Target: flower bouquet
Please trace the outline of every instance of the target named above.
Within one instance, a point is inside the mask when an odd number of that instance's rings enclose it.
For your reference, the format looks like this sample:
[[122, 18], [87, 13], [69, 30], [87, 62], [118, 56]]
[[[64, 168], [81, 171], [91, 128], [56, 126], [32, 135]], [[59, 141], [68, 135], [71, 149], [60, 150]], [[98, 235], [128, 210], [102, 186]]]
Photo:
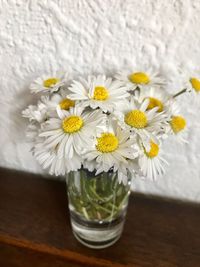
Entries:
[[170, 136], [175, 137], [180, 141], [185, 141], [185, 134], [186, 120], [181, 114], [176, 98], [183, 93], [187, 92], [200, 93], [200, 81], [195, 77], [188, 79], [188, 87], [173, 95], [169, 94], [165, 88], [165, 80], [155, 72], [140, 72], [136, 71], [132, 73], [124, 72], [116, 74], [113, 79], [104, 75], [90, 76], [86, 79], [70, 80], [67, 75], [52, 74], [51, 76], [44, 76], [34, 81], [30, 87], [32, 93], [43, 93], [36, 105], [31, 105], [23, 112], [23, 116], [29, 119], [27, 134], [32, 143], [32, 153], [41, 165], [53, 175], [66, 177], [72, 229], [75, 236], [79, 241], [89, 247], [98, 248], [106, 247], [114, 243], [120, 236], [122, 232], [130, 190], [131, 181], [135, 176], [144, 177], [153, 180], [162, 175], [167, 163], [163, 155], [162, 146], [163, 141]]

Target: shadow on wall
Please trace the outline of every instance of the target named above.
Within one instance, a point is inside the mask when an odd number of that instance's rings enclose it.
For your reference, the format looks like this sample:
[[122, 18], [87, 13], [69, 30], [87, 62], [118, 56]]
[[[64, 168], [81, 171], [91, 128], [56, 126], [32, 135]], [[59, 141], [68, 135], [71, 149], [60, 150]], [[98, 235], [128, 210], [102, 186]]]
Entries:
[[28, 86], [27, 86], [22, 90], [21, 90], [14, 95], [13, 96], [14, 102], [15, 100], [15, 105], [12, 106], [12, 102], [9, 114], [9, 121], [13, 123], [9, 126], [9, 131], [13, 137], [17, 138], [17, 140], [15, 138], [15, 141], [17, 141], [24, 140], [25, 136], [25, 133], [27, 124], [27, 120], [22, 117], [22, 111], [27, 108], [27, 106], [32, 104], [32, 105], [36, 104], [39, 98], [39, 96], [31, 94]]

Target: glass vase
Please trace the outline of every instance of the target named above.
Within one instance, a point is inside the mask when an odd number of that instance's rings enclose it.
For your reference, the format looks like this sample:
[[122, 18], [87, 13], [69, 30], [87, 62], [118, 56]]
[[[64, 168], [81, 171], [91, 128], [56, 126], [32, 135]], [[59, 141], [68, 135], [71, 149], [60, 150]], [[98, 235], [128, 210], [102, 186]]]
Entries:
[[93, 248], [104, 248], [110, 246], [118, 240], [122, 233], [124, 224], [130, 191], [130, 178], [128, 178], [127, 184], [119, 183], [118, 180], [117, 174], [111, 171], [102, 173], [96, 176], [94, 172], [90, 172], [83, 169], [76, 172], [72, 172], [68, 174], [66, 179], [71, 223], [73, 233], [77, 240], [86, 246]]

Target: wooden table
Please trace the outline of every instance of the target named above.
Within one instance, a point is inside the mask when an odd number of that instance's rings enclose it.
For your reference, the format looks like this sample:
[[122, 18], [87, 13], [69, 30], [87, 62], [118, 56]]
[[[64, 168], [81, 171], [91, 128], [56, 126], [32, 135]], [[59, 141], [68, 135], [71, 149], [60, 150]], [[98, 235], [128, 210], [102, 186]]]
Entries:
[[145, 267], [200, 267], [200, 205], [190, 203], [178, 202], [136, 194], [131, 195], [125, 230], [122, 237], [116, 244], [109, 248], [101, 250], [94, 250], [84, 247], [76, 241], [72, 234], [70, 226], [65, 184], [62, 182], [45, 179], [40, 176], [22, 172], [0, 169], [0, 267], [12, 267], [16, 266], [25, 267], [52, 267], [58, 267], [99, 266], [103, 267], [110, 266], [120, 267], [124, 266]]

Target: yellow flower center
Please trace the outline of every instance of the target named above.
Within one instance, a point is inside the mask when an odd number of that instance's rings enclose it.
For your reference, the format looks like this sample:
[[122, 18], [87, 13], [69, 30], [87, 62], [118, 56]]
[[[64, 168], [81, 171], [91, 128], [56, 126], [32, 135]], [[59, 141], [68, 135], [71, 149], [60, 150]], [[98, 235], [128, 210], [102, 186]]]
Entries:
[[60, 80], [60, 79], [53, 77], [51, 78], [50, 78], [44, 81], [43, 84], [44, 87], [49, 88], [53, 86], [59, 82]]
[[153, 158], [157, 156], [159, 152], [159, 146], [155, 143], [152, 141], [150, 141], [150, 151], [147, 152], [145, 148], [144, 150], [145, 154], [150, 158]]
[[97, 142], [96, 149], [99, 151], [103, 153], [107, 153], [115, 151], [118, 147], [119, 142], [118, 139], [114, 134], [110, 133], [104, 133], [100, 136], [102, 137], [97, 138]]
[[82, 128], [83, 124], [83, 120], [82, 118], [78, 116], [73, 115], [68, 117], [64, 119], [63, 119], [62, 123], [62, 127], [65, 133], [73, 133], [78, 131]]
[[196, 92], [200, 92], [200, 80], [199, 80], [195, 78], [191, 78], [190, 81], [190, 82], [192, 86]]
[[145, 113], [139, 110], [133, 110], [129, 112], [125, 115], [124, 121], [127, 122], [125, 123], [132, 127], [140, 129], [145, 127], [147, 124], [147, 117]]
[[70, 107], [74, 107], [75, 105], [75, 101], [71, 100], [67, 98], [63, 99], [62, 101], [60, 101], [59, 105], [61, 109], [65, 110], [69, 110]]
[[173, 116], [171, 121], [170, 122], [171, 127], [175, 134], [176, 132], [176, 134], [185, 128], [186, 124], [186, 120], [181, 116]]
[[163, 110], [163, 104], [159, 99], [151, 97], [148, 97], [149, 101], [149, 106], [148, 104], [147, 110], [154, 109], [152, 108], [158, 107], [158, 112], [162, 112]]
[[102, 86], [96, 86], [94, 90], [94, 92], [93, 99], [102, 101], [106, 100], [109, 96], [108, 90], [104, 87]]
[[135, 73], [131, 73], [133, 74], [129, 75], [129, 79], [132, 83], [139, 84], [148, 84], [150, 82], [150, 78], [149, 77], [146, 73], [142, 72], [137, 72]]

